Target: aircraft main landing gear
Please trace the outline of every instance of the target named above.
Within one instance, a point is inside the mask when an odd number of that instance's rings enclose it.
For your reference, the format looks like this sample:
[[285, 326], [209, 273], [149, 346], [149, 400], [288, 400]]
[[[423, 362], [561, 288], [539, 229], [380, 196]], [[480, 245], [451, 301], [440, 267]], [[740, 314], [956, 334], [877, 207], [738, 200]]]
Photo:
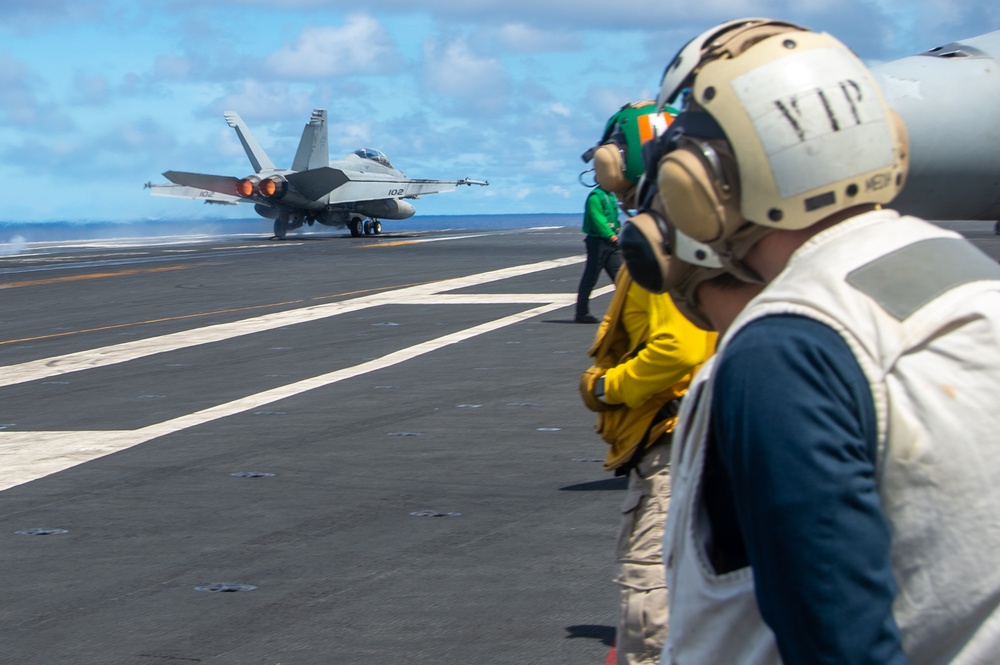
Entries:
[[376, 219], [365, 219], [358, 217], [350, 220], [347, 225], [352, 237], [360, 237], [363, 235], [380, 235], [382, 231], [382, 226], [380, 221]]
[[288, 231], [294, 230], [302, 227], [307, 220], [301, 216], [297, 215], [290, 217], [286, 212], [278, 216], [275, 220], [273, 230], [274, 234], [272, 240], [284, 240]]
[[284, 240], [286, 236], [289, 226], [287, 216], [283, 215], [275, 219], [273, 229], [273, 240]]

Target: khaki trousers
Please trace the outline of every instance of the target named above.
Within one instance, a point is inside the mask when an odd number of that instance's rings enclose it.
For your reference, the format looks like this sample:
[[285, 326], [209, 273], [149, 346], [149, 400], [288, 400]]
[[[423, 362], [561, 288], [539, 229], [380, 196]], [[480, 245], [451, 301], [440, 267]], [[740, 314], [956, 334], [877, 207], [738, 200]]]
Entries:
[[620, 587], [620, 611], [616, 640], [617, 665], [658, 665], [668, 630], [667, 592], [662, 554], [662, 540], [666, 516], [670, 500], [670, 435], [664, 435], [646, 451], [641, 461], [629, 474], [628, 492], [622, 507], [622, 521], [617, 545], [618, 575], [615, 581]]

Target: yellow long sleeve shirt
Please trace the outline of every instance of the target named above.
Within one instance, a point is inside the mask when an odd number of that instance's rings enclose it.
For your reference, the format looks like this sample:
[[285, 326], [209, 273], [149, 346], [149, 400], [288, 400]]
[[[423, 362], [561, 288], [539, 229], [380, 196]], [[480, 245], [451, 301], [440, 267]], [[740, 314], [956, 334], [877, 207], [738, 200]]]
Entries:
[[[651, 294], [632, 282], [627, 267], [622, 267], [616, 280], [616, 292], [589, 352], [595, 363], [582, 374], [580, 382], [581, 395], [585, 404], [599, 415], [595, 430], [610, 447], [605, 464], [607, 470], [618, 469], [633, 456], [638, 446], [655, 440], [664, 432], [672, 431], [677, 417], [662, 418], [661, 409], [666, 403], [683, 395], [698, 368], [708, 360], [714, 351], [717, 334], [704, 331], [690, 323], [678, 310], [668, 295]], [[603, 376], [604, 382], [603, 402], [594, 395], [594, 384]]]
[[652, 294], [632, 282], [629, 287], [622, 313], [622, 322], [630, 341], [630, 348], [635, 349], [644, 339], [646, 344], [637, 354], [620, 364], [608, 369], [605, 375], [605, 401], [610, 404], [624, 404], [631, 408], [639, 407], [653, 396], [668, 390], [679, 396], [684, 393], [696, 369], [709, 359], [714, 351], [717, 334], [700, 329], [684, 317], [667, 294]]

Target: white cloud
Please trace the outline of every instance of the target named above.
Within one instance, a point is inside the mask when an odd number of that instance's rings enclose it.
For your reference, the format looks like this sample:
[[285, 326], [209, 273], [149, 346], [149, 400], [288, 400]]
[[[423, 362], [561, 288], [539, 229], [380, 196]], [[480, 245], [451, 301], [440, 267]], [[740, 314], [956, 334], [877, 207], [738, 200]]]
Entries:
[[[373, 147], [373, 130], [370, 122], [362, 121], [356, 121], [354, 122], [337, 122], [335, 126], [331, 129], [331, 143], [335, 142], [342, 146], [346, 146], [345, 151], [352, 151], [360, 147]], [[339, 157], [339, 155], [331, 155], [331, 157]]]
[[550, 159], [534, 159], [525, 164], [525, 170], [529, 172], [543, 173], [558, 173], [564, 165], [562, 161]]
[[106, 102], [111, 94], [111, 86], [108, 80], [105, 76], [99, 74], [89, 75], [78, 73], [74, 83], [79, 100], [85, 103], [99, 104]]
[[547, 111], [549, 114], [564, 117], [572, 117], [572, 110], [564, 104], [557, 102], [548, 105]]
[[194, 72], [196, 68], [190, 58], [174, 55], [163, 55], [155, 57], [154, 66], [154, 73], [157, 78], [163, 78], [171, 80], [181, 80], [189, 78]]
[[213, 110], [221, 116], [222, 112], [232, 110], [239, 112], [245, 119], [250, 118], [257, 120], [288, 120], [290, 115], [303, 115], [307, 117], [311, 108], [309, 95], [303, 92], [293, 91], [288, 84], [267, 83], [252, 79], [242, 80], [237, 89], [219, 98], [212, 103]]
[[50, 131], [54, 129], [65, 130], [71, 127], [72, 123], [67, 116], [52, 104], [44, 100], [40, 92], [42, 77], [30, 69], [22, 61], [0, 54], [0, 121], [9, 126]]
[[[636, 101], [640, 98], [636, 91], [618, 87], [614, 88], [606, 87], [589, 87], [585, 94], [588, 108], [596, 110], [605, 120], [618, 110], [625, 104]], [[603, 130], [603, 124], [597, 131]]]
[[[569, 12], [565, 4], [527, 0], [397, 0], [286, 0], [275, 14], [273, 0], [157, 0], [143, 4], [110, 0], [10, 3], [0, 29], [0, 169], [8, 179], [30, 171], [24, 186], [54, 190], [66, 182], [100, 178], [123, 196], [139, 193], [124, 206], [118, 196], [88, 203], [115, 217], [141, 215], [154, 204], [178, 211], [177, 202], [151, 198], [136, 185], [168, 168], [243, 175], [248, 167], [241, 145], [221, 117], [223, 110], [238, 110], [276, 163], [288, 164], [311, 108], [328, 108], [332, 158], [364, 145], [384, 150], [396, 164], [416, 177], [477, 177], [494, 184], [466, 198], [485, 212], [578, 210], [579, 155], [598, 138], [608, 117], [625, 103], [654, 95], [665, 64], [688, 39], [720, 21], [743, 15], [773, 16], [834, 34], [869, 62], [884, 62], [1000, 27], [1000, 4], [995, 0], [711, 0], [685, 4], [650, 0], [578, 0]], [[35, 201], [6, 216], [78, 215], [78, 203], [68, 197]], [[448, 209], [459, 196], [441, 201]]]
[[276, 51], [266, 58], [266, 66], [274, 75], [297, 80], [312, 79], [349, 74], [367, 74], [391, 71], [398, 60], [389, 34], [378, 21], [367, 15], [355, 14], [348, 17], [342, 27], [324, 26], [310, 26], [303, 29], [295, 42]]
[[86, 20], [103, 13], [102, 3], [98, 2], [84, 3], [73, 0], [47, 0], [43, 2], [2, 2], [5, 23], [20, 30], [43, 31], [52, 29], [53, 25], [64, 24], [71, 24]]
[[476, 55], [465, 40], [457, 40], [449, 43], [442, 48], [436, 42], [428, 41], [424, 43], [424, 73], [423, 80], [426, 87], [433, 92], [473, 102], [478, 106], [496, 107], [503, 103], [510, 86], [508, 75], [502, 63], [496, 57]]
[[580, 49], [580, 36], [562, 31], [555, 31], [522, 23], [507, 23], [499, 28], [496, 33], [496, 41], [500, 46], [513, 51], [528, 53], [537, 53], [563, 51], [572, 51]]

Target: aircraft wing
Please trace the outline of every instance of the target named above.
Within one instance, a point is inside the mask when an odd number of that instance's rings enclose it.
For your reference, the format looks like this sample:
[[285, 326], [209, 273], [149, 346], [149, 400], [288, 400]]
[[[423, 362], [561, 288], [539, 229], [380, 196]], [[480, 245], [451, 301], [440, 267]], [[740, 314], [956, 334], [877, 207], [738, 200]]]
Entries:
[[225, 194], [205, 189], [175, 184], [159, 184], [147, 183], [146, 187], [150, 189], [152, 195], [197, 200], [203, 200], [208, 203], [231, 205], [249, 201], [234, 195]]
[[239, 179], [231, 176], [223, 176], [185, 172], [167, 171], [162, 174], [174, 184], [229, 195], [235, 196], [236, 188]]
[[[437, 180], [413, 179], [385, 174], [348, 172], [332, 167], [321, 167], [299, 172], [286, 172], [282, 176], [296, 192], [307, 201], [315, 202], [322, 200], [332, 205], [375, 200], [416, 198], [422, 195], [453, 191], [462, 185], [474, 185], [487, 186], [488, 182], [468, 179], [456, 180]], [[259, 196], [243, 197], [235, 195], [239, 181], [236, 177], [174, 171], [168, 171], [163, 174], [173, 185], [150, 185], [156, 195], [230, 202], [254, 202], [274, 205], [268, 199]]]
[[404, 196], [406, 198], [415, 198], [421, 195], [426, 194], [441, 193], [454, 191], [461, 186], [470, 186], [474, 185], [483, 186], [488, 186], [489, 182], [485, 181], [465, 178], [458, 180], [437, 180], [417, 179], [405, 181], [407, 192]]
[[469, 179], [447, 180], [411, 179], [371, 173], [348, 173], [332, 167], [321, 168], [290, 175], [287, 179], [303, 194], [315, 200], [327, 195], [331, 204], [387, 199], [416, 198], [423, 195], [454, 191], [461, 185], [472, 185], [487, 186], [489, 182]]

